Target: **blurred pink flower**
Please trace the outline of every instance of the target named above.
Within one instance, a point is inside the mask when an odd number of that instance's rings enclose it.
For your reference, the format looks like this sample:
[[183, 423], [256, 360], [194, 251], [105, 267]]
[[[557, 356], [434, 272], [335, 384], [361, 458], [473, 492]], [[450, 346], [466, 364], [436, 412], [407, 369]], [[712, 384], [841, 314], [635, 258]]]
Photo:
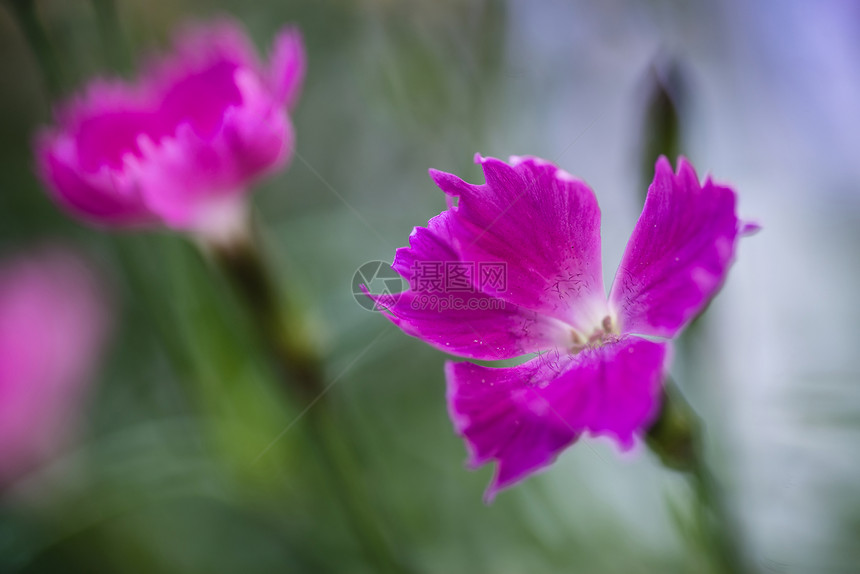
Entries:
[[228, 222], [242, 211], [249, 184], [261, 176], [286, 165], [293, 152], [293, 129], [287, 112], [298, 100], [305, 72], [305, 54], [299, 31], [287, 26], [277, 35], [268, 64], [263, 64], [240, 26], [228, 19], [184, 29], [177, 34], [172, 54], [154, 62], [134, 83], [97, 78], [81, 94], [58, 108], [55, 127], [43, 131], [37, 139], [36, 152], [40, 175], [55, 199], [72, 213], [94, 223], [117, 227], [163, 224], [171, 228], [205, 233]]
[[0, 487], [7, 485], [55, 454], [74, 429], [104, 338], [107, 321], [107, 307], [91, 271], [77, 258], [65, 252], [51, 251], [0, 263]]

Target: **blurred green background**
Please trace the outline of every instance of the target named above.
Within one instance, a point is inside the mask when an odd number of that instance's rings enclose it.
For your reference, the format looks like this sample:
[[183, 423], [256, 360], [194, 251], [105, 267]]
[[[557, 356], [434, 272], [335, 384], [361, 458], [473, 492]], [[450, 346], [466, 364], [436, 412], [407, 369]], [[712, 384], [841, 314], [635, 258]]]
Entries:
[[[349, 480], [368, 497], [393, 549], [419, 573], [585, 572], [589, 573], [710, 572], [711, 561], [691, 523], [692, 495], [682, 476], [667, 470], [644, 448], [622, 456], [609, 443], [588, 439], [566, 452], [552, 468], [484, 505], [481, 496], [492, 470], [466, 471], [465, 450], [447, 418], [441, 355], [355, 303], [352, 275], [366, 261], [390, 261], [411, 230], [445, 208], [444, 198], [425, 174], [430, 166], [481, 182], [472, 154], [544, 156], [590, 183], [603, 209], [607, 286], [638, 214], [647, 183], [641, 169], [653, 128], [655, 80], [666, 61], [677, 67], [670, 83], [682, 103], [681, 150], [701, 170], [738, 187], [742, 214], [763, 221], [765, 232], [743, 243], [726, 287], [694, 334], [680, 342], [673, 374], [707, 424], [708, 453], [721, 480], [752, 567], [763, 572], [860, 572], [860, 387], [857, 247], [860, 243], [860, 108], [860, 9], [850, 2], [604, 2], [452, 0], [127, 1], [40, 0], [35, 3], [69, 85], [80, 86], [89, 76], [133, 69], [145, 53], [163, 49], [172, 29], [181, 22], [228, 14], [241, 21], [263, 51], [283, 24], [296, 22], [304, 34], [309, 60], [305, 89], [294, 115], [298, 151], [290, 168], [260, 184], [253, 197], [267, 255], [279, 273], [280, 286], [306, 307], [324, 349], [331, 406], [359, 463]], [[186, 239], [164, 232], [107, 234], [72, 221], [53, 205], [34, 178], [31, 142], [35, 129], [50, 121], [50, 103], [35, 60], [5, 1], [0, 13], [0, 255], [49, 241], [74, 246], [97, 263], [116, 294], [116, 328], [85, 419], [85, 436], [0, 507], [0, 572], [371, 572], [332, 492], [309, 459], [302, 425], [291, 425], [306, 405], [285, 400], [254, 343], [248, 320], [225, 280]], [[124, 50], [107, 50], [105, 34], [118, 34]]]

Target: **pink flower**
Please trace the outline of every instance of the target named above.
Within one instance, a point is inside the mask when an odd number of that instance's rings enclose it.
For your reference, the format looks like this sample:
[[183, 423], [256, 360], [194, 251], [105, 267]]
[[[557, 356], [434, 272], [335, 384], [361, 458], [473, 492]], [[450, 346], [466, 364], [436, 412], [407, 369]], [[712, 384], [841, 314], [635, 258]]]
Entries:
[[392, 267], [410, 283], [410, 290], [381, 302], [389, 319], [407, 333], [449, 353], [475, 359], [496, 360], [540, 353], [518, 366], [495, 368], [464, 362], [449, 362], [446, 367], [449, 412], [457, 432], [465, 439], [473, 468], [495, 459], [498, 467], [486, 498], [547, 466], [584, 433], [609, 436], [627, 450], [656, 417], [669, 351], [669, 341], [704, 308], [724, 282], [740, 236], [755, 227], [741, 222], [735, 212], [736, 193], [707, 179], [701, 186], [692, 166], [682, 157], [675, 174], [666, 158], [660, 158], [641, 216], [633, 232], [608, 298], [604, 289], [601, 258], [600, 211], [591, 188], [543, 159], [512, 157], [509, 164], [493, 158], [475, 157], [485, 173], [485, 185], [468, 184], [452, 174], [429, 170], [436, 184], [450, 197], [450, 208], [412, 232], [409, 246], [398, 250]]
[[71, 254], [58, 252], [47, 252], [5, 262], [0, 267], [0, 487], [7, 485], [49, 458], [64, 444], [80, 416], [80, 411], [104, 338], [107, 319], [104, 299], [89, 269]]
[[296, 103], [304, 77], [305, 55], [299, 31], [286, 27], [276, 38], [268, 66], [260, 62], [251, 44], [239, 26], [229, 20], [184, 30], [177, 37], [172, 55], [154, 63], [136, 82], [96, 80], [80, 96], [60, 107], [55, 128], [43, 131], [36, 142], [40, 176], [56, 200], [71, 212], [89, 221], [115, 227], [162, 224], [172, 228], [206, 232], [241, 209], [249, 185], [261, 176], [287, 164], [293, 152], [293, 130], [287, 110]]

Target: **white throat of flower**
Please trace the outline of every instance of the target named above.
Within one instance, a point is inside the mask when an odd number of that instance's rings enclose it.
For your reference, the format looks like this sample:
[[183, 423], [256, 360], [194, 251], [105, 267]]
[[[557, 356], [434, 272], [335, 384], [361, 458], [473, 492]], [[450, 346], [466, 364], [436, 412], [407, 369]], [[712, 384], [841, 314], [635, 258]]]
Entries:
[[246, 199], [242, 193], [234, 193], [211, 201], [199, 210], [193, 226], [194, 235], [205, 245], [217, 248], [226, 248], [245, 243], [249, 236], [249, 220], [250, 216]]

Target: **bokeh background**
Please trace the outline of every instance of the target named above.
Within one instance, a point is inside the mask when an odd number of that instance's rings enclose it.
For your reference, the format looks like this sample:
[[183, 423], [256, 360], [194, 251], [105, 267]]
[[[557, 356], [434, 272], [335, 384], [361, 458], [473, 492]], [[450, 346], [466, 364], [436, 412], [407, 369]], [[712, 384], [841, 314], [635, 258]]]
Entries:
[[[860, 303], [860, 160], [860, 4], [847, 1], [764, 0], [757, 2], [409, 0], [170, 1], [38, 0], [36, 6], [68, 83], [78, 86], [92, 75], [131, 70], [144, 54], [162, 49], [175, 25], [230, 14], [245, 25], [262, 51], [285, 22], [301, 26], [310, 57], [306, 87], [296, 112], [297, 154], [290, 168], [259, 185], [253, 197], [268, 256], [278, 270], [280, 285], [307, 308], [325, 352], [330, 401], [360, 463], [348, 480], [369, 497], [391, 544], [416, 571], [445, 573], [506, 572], [710, 572], [713, 560], [688, 525], [694, 499], [684, 477], [663, 467], [645, 447], [622, 456], [608, 443], [588, 439], [565, 453], [551, 469], [483, 505], [481, 495], [492, 469], [464, 470], [465, 450], [446, 417], [442, 354], [405, 335], [354, 301], [352, 275], [367, 260], [389, 261], [410, 232], [446, 207], [425, 171], [431, 166], [481, 182], [472, 155], [533, 154], [552, 160], [594, 187], [603, 211], [604, 260], [607, 286], [644, 201], [657, 86], [664, 85], [680, 114], [680, 149], [698, 169], [738, 188], [741, 214], [761, 221], [765, 231], [743, 242], [728, 282], [701, 322], [680, 341], [672, 375], [707, 425], [707, 451], [754, 572], [860, 573]], [[300, 425], [290, 426], [306, 405], [284, 399], [254, 344], [248, 320], [225, 280], [186, 239], [164, 232], [110, 235], [72, 221], [50, 202], [34, 177], [30, 143], [36, 128], [50, 120], [50, 102], [35, 60], [5, 0], [0, 10], [0, 248], [3, 257], [45, 242], [76, 248], [96, 264], [113, 294], [114, 330], [84, 414], [84, 431], [61, 455], [31, 474], [0, 500], [0, 572], [371, 572], [333, 495], [306, 462]], [[114, 33], [123, 49], [106, 49]]]

